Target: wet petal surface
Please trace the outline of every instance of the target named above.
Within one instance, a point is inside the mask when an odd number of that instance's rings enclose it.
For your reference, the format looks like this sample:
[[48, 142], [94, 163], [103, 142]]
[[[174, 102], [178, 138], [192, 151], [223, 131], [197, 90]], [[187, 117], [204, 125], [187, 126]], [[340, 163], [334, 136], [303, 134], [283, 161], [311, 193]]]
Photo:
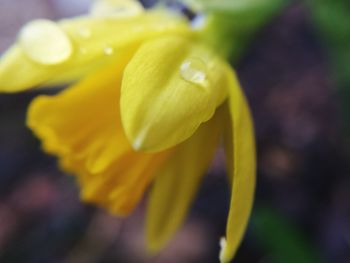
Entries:
[[148, 42], [142, 45], [126, 68], [122, 84], [121, 105], [122, 122], [128, 138], [135, 149], [150, 152], [159, 151], [173, 146], [187, 139], [194, 133], [201, 123], [205, 122], [212, 117], [216, 109], [226, 97], [226, 87], [223, 63], [209, 48], [190, 39], [175, 35], [159, 38]]
[[121, 74], [126, 61], [117, 65], [114, 64], [101, 70], [55, 96], [41, 96], [35, 99], [30, 106], [27, 121], [28, 125], [41, 140], [44, 150], [59, 157], [60, 164], [65, 169], [77, 175], [78, 181], [81, 186], [81, 196], [83, 200], [101, 205], [113, 213], [120, 215], [126, 215], [134, 208], [142, 196], [146, 188], [153, 178], [156, 169], [168, 155], [167, 153], [151, 154], [135, 153], [131, 147], [125, 135], [121, 126], [119, 107]]

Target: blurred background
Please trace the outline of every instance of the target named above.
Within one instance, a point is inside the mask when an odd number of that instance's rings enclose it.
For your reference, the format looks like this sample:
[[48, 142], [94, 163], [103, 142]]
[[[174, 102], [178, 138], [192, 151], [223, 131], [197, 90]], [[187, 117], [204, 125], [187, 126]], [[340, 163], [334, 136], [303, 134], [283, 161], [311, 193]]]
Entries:
[[[350, 152], [347, 101], [347, 88], [350, 92], [350, 37], [349, 4], [343, 1], [317, 1], [292, 1], [278, 12], [254, 35], [245, 51], [235, 65], [251, 106], [256, 126], [258, 153], [258, 180], [255, 205], [248, 231], [235, 259], [234, 263], [306, 263], [319, 262], [350, 263]], [[26, 109], [36, 91], [12, 95], [0, 94], [0, 263], [39, 263], [55, 262], [76, 263], [105, 263], [109, 262], [134, 263], [203, 263], [218, 262], [219, 238], [224, 234], [229, 198], [224, 166], [219, 155], [207, 176], [185, 224], [166, 249], [155, 257], [148, 256], [144, 249], [143, 228], [143, 204], [127, 219], [115, 218], [98, 208], [83, 204], [79, 200], [74, 178], [63, 174], [57, 168], [55, 159], [41, 152], [39, 143], [25, 126]], [[0, 54], [15, 40], [17, 32], [24, 23], [35, 18], [57, 19], [87, 12], [90, 0], [0, 0]]]

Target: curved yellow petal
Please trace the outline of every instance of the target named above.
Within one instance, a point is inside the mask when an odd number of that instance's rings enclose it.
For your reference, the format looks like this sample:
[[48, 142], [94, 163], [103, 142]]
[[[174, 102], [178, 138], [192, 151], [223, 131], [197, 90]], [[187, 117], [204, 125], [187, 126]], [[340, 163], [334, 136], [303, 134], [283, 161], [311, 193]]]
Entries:
[[127, 61], [123, 61], [118, 65], [113, 64], [104, 68], [73, 86], [54, 96], [38, 96], [33, 100], [28, 109], [27, 124], [38, 137], [42, 139], [44, 150], [50, 153], [61, 156], [67, 154], [84, 155], [87, 148], [97, 148], [93, 145], [98, 141], [92, 139], [98, 139], [105, 152], [109, 145], [102, 145], [109, 140], [110, 135], [122, 133], [118, 103], [122, 70]]
[[92, 5], [90, 11], [91, 14], [95, 16], [100, 16], [104, 17], [107, 16], [116, 17], [114, 16], [120, 17], [124, 17], [138, 15], [144, 11], [144, 9], [142, 5], [139, 1], [133, 0], [95, 0], [95, 1]]
[[123, 215], [130, 213], [142, 196], [146, 188], [154, 177], [154, 172], [157, 168], [170, 153], [146, 154], [134, 152], [125, 135], [121, 126], [119, 106], [121, 76], [127, 60], [103, 68], [75, 85], [54, 96], [41, 96], [33, 100], [29, 108], [27, 121], [28, 125], [41, 140], [45, 151], [57, 156], [62, 167], [78, 176], [78, 181], [81, 187], [81, 198], [86, 201], [101, 205], [114, 214]]
[[[0, 92], [16, 92], [38, 86], [65, 84], [93, 72], [107, 64], [117, 60], [126, 55], [133, 54], [142, 41], [160, 35], [171, 33], [189, 34], [190, 30], [183, 18], [170, 14], [165, 11], [156, 11], [154, 12], [145, 12], [140, 15], [120, 18], [116, 17], [96, 17], [86, 16], [69, 19], [54, 23], [47, 20], [39, 20], [28, 23], [21, 31], [18, 42], [9, 49], [2, 57], [0, 61]], [[57, 45], [57, 39], [62, 41], [62, 45]], [[52, 38], [52, 41], [47, 40]]]
[[256, 160], [254, 132], [251, 116], [248, 105], [237, 80], [232, 70], [228, 68], [229, 86], [229, 99], [228, 103], [232, 127], [231, 132], [227, 141], [226, 150], [229, 152], [228, 157], [233, 159], [228, 159], [229, 169], [234, 173], [229, 177], [232, 177], [232, 191], [230, 208], [228, 218], [226, 233], [226, 240], [224, 237], [221, 241], [220, 261], [223, 263], [228, 263], [234, 256], [244, 234], [252, 208], [255, 188], [256, 164]]
[[97, 204], [103, 206], [111, 213], [120, 216], [125, 216], [129, 214], [139, 202], [150, 183], [153, 179], [156, 171], [169, 156], [170, 152], [166, 152], [155, 154], [144, 154], [132, 152], [126, 152], [124, 155], [114, 161], [108, 168], [101, 172], [96, 174], [86, 173], [80, 174], [79, 178], [79, 183], [81, 187], [81, 197], [84, 201]]
[[172, 35], [148, 41], [141, 46], [126, 68], [122, 84], [121, 105], [122, 122], [127, 136], [135, 149], [150, 152], [162, 150], [173, 146], [189, 138], [201, 124], [212, 117], [217, 107], [226, 97], [225, 74], [223, 62], [206, 46], [198, 43], [192, 39], [177, 35]]
[[146, 221], [146, 244], [150, 252], [158, 252], [169, 240], [181, 225], [194, 198], [201, 180], [211, 161], [217, 147], [222, 130], [221, 123], [221, 113], [219, 109], [214, 117], [209, 121], [201, 125], [192, 137], [176, 147], [174, 154], [164, 165], [156, 175], [155, 181], [149, 197]]

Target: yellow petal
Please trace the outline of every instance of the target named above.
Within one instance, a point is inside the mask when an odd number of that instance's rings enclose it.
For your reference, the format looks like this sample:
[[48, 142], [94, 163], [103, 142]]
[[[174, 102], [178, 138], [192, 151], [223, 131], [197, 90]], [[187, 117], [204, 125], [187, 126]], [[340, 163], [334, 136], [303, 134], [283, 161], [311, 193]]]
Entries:
[[155, 154], [148, 154], [132, 152], [126, 152], [122, 157], [117, 159], [106, 169], [102, 172], [97, 174], [91, 174], [87, 173], [79, 176], [79, 182], [82, 189], [81, 192], [81, 198], [85, 201], [103, 206], [111, 213], [120, 216], [126, 216], [131, 212], [141, 199], [145, 190], [155, 176], [155, 172], [168, 157], [171, 152], [166, 152]]
[[[18, 43], [12, 46], [3, 56], [0, 61], [0, 92], [15, 92], [38, 86], [49, 85], [65, 84], [93, 72], [99, 68], [128, 54], [133, 54], [143, 40], [164, 34], [171, 33], [189, 34], [190, 31], [187, 24], [182, 18], [163, 11], [147, 12], [135, 16], [121, 18], [115, 17], [93, 17], [85, 16], [67, 20], [63, 20], [56, 24], [47, 20], [33, 21], [26, 25], [21, 32]], [[57, 38], [61, 44], [57, 46]], [[52, 39], [48, 42], [48, 36]], [[32, 32], [36, 32], [33, 37]]]
[[132, 143], [134, 149], [150, 152], [162, 150], [173, 146], [185, 140], [193, 134], [200, 124], [210, 119], [213, 115], [217, 107], [226, 98], [225, 75], [222, 61], [209, 48], [190, 39], [175, 35], [173, 36], [166, 36], [147, 42], [141, 46], [126, 68], [122, 84], [121, 105], [122, 122], [128, 138]]
[[164, 246], [177, 230], [182, 223], [193, 200], [198, 189], [199, 184], [212, 159], [218, 144], [221, 131], [221, 113], [219, 110], [211, 120], [201, 125], [192, 137], [176, 147], [174, 154], [164, 165], [157, 174], [154, 184], [149, 196], [146, 224], [146, 231], [147, 245], [150, 252], [157, 252]]
[[28, 125], [42, 141], [43, 147], [46, 151], [59, 157], [61, 166], [77, 175], [81, 188], [81, 196], [83, 200], [101, 205], [113, 213], [121, 215], [126, 215], [134, 208], [142, 196], [146, 188], [153, 178], [156, 169], [168, 155], [168, 153], [150, 154], [137, 153], [133, 151], [122, 129], [119, 109], [120, 85], [123, 68], [127, 61], [120, 61], [117, 65], [113, 64], [100, 70], [77, 84], [54, 96], [41, 96], [35, 99], [30, 106], [27, 121]]
[[37, 64], [31, 60], [27, 58], [23, 51], [18, 45], [14, 45], [1, 57], [0, 64], [0, 92], [16, 92], [34, 87], [41, 83], [45, 82], [49, 78], [51, 77], [53, 72], [51, 68], [42, 66]]
[[255, 188], [256, 159], [254, 133], [251, 115], [245, 98], [242, 92], [239, 84], [232, 70], [228, 69], [229, 83], [229, 108], [232, 125], [231, 133], [229, 141], [234, 145], [227, 145], [227, 151], [233, 150], [233, 153], [227, 156], [232, 159], [227, 161], [233, 166], [232, 183], [232, 191], [230, 208], [228, 218], [226, 233], [226, 240], [224, 237], [221, 241], [220, 262], [225, 263], [230, 262], [236, 252], [244, 234], [252, 208]]
[[94, 16], [99, 16], [106, 17], [104, 16], [120, 17], [124, 17], [138, 15], [144, 11], [143, 7], [139, 1], [133, 0], [96, 0], [92, 5], [90, 13]]
[[40, 96], [34, 99], [28, 110], [27, 124], [38, 137], [42, 139], [44, 148], [47, 152], [61, 156], [72, 153], [79, 156], [91, 151], [86, 148], [96, 148], [96, 142], [105, 151], [109, 144], [104, 145], [113, 134], [122, 134], [118, 102], [120, 91], [121, 76], [123, 67], [127, 62], [125, 61], [117, 65], [113, 64], [88, 77], [80, 82], [76, 85], [67, 89], [55, 96]]

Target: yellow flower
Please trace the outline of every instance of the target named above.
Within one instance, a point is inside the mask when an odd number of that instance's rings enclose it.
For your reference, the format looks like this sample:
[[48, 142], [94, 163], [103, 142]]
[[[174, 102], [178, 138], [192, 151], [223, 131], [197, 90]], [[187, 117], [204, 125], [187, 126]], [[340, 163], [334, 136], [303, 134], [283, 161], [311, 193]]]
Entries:
[[76, 175], [83, 200], [103, 206], [110, 212], [117, 215], [128, 215], [141, 199], [147, 187], [154, 182], [149, 197], [146, 220], [146, 232], [148, 249], [155, 252], [162, 248], [182, 223], [204, 173], [208, 167], [217, 147], [223, 138], [227, 157], [229, 179], [232, 189], [231, 202], [227, 225], [226, 238], [221, 240], [220, 262], [229, 262], [234, 255], [244, 233], [252, 206], [255, 183], [255, 149], [252, 122], [247, 104], [233, 71], [225, 61], [200, 38], [198, 32], [182, 17], [165, 10], [145, 10], [135, 1], [99, 0], [89, 15], [61, 21], [57, 23], [46, 20], [33, 21], [26, 25], [19, 34], [17, 43], [8, 50], [0, 62], [0, 92], [15, 92], [35, 87], [55, 85], [78, 81], [75, 85], [53, 96], [40, 96], [31, 103], [28, 112], [27, 124], [42, 141], [43, 148], [46, 152], [56, 155], [62, 168]]

